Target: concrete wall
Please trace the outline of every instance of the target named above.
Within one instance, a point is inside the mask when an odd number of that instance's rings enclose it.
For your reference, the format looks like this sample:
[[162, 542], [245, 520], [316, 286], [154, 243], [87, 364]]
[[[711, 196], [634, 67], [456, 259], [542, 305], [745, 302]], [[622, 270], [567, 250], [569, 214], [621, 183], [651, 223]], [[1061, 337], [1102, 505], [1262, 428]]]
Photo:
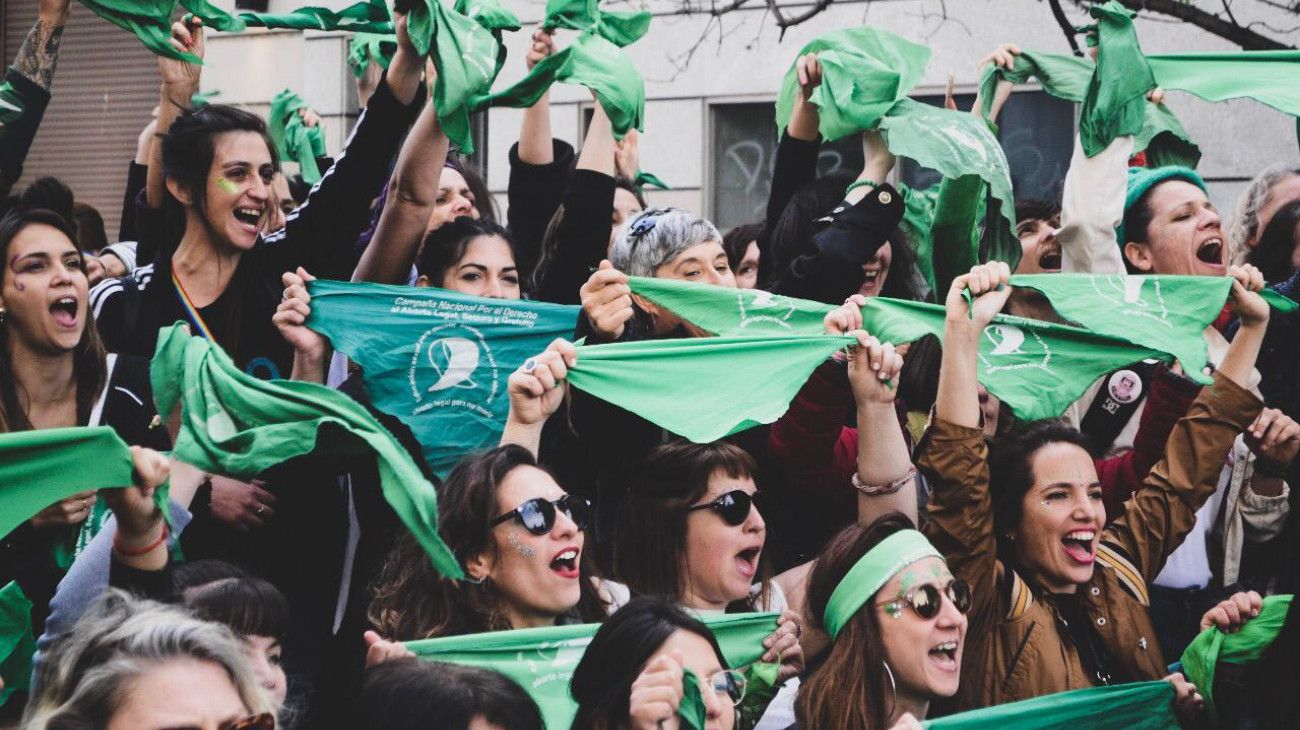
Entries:
[[[710, 27], [707, 17], [674, 15], [675, 2], [610, 3], [616, 9], [647, 7], [658, 14], [647, 37], [627, 50], [647, 82], [646, 130], [641, 143], [641, 165], [675, 186], [672, 192], [650, 192], [651, 201], [710, 211], [711, 108], [718, 103], [774, 100], [780, 80], [802, 45], [827, 30], [864, 23], [883, 27], [930, 47], [934, 53], [916, 94], [941, 94], [949, 72], [955, 75], [958, 91], [972, 92], [980, 74], [976, 63], [999, 42], [1016, 42], [1024, 48], [1062, 53], [1069, 51], [1045, 4], [1039, 0], [949, 0], [947, 20], [940, 17], [940, 0], [838, 0], [828, 11], [780, 36], [760, 9], [732, 12]], [[222, 89], [221, 101], [263, 108], [277, 91], [287, 86], [298, 91], [326, 117], [328, 143], [334, 151], [353, 117], [356, 97], [346, 65], [346, 38], [341, 34], [310, 32], [303, 33], [267, 32], [212, 38], [203, 87]], [[1212, 198], [1220, 210], [1231, 211], [1245, 182], [1267, 164], [1299, 161], [1294, 121], [1277, 112], [1249, 101], [1214, 105], [1174, 91], [1168, 102], [1205, 153], [1200, 169], [1210, 183]], [[1184, 24], [1139, 19], [1139, 34], [1147, 52], [1235, 50], [1230, 44]], [[506, 186], [508, 148], [517, 138], [520, 111], [494, 108], [489, 115], [486, 170], [490, 187], [499, 194]], [[546, 4], [540, 0], [504, 0], [524, 21], [524, 30], [506, 36], [509, 58], [498, 84], [510, 83], [524, 75], [523, 56]], [[576, 145], [584, 107], [591, 100], [583, 88], [558, 86], [552, 94], [553, 134]], [[1295, 16], [1256, 3], [1238, 3], [1233, 7], [1242, 23], [1261, 21], [1283, 28], [1295, 25]], [[271, 0], [271, 12], [280, 12], [301, 4], [301, 0]], [[317, 4], [344, 7], [352, 0], [320, 0]], [[1193, 0], [1199, 4], [1218, 8], [1217, 1]], [[1082, 24], [1085, 17], [1076, 13], [1071, 19]], [[1300, 44], [1300, 32], [1288, 39]]]

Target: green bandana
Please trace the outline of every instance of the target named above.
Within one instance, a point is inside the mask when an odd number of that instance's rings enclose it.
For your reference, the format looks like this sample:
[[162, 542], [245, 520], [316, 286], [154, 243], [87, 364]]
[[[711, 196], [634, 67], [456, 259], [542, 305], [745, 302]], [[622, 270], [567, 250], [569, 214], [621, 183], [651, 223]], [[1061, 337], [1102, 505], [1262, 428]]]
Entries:
[[838, 584], [827, 603], [824, 613], [824, 625], [831, 638], [835, 639], [854, 614], [861, 608], [895, 575], [908, 565], [927, 557], [943, 558], [942, 554], [919, 531], [907, 529], [894, 533], [882, 541], [862, 556]]
[[568, 47], [543, 59], [523, 78], [511, 87], [476, 98], [475, 108], [498, 107], [531, 108], [554, 83], [572, 83], [590, 89], [610, 120], [615, 138], [622, 139], [632, 128], [643, 129], [645, 98], [645, 82], [621, 49], [591, 29], [580, 34]]
[[670, 186], [652, 173], [643, 170], [637, 172], [633, 180], [633, 186], [639, 190], [648, 186], [663, 190], [672, 190]]
[[[1002, 79], [1021, 85], [1033, 77], [1038, 80], [1044, 92], [1057, 98], [1078, 103], [1084, 101], [1094, 69], [1092, 62], [1083, 58], [1032, 51], [1024, 51], [1015, 57], [1014, 67], [1011, 71], [995, 66], [986, 67], [981, 80], [979, 95], [983, 105], [983, 114], [987, 117], [991, 112], [997, 80]], [[1142, 128], [1135, 136], [1134, 152], [1146, 152], [1148, 163], [1153, 166], [1178, 165], [1195, 168], [1201, 156], [1199, 148], [1193, 143], [1177, 118], [1166, 105], [1146, 103], [1143, 108], [1144, 120]]]
[[548, 0], [544, 19], [541, 24], [542, 28], [553, 29], [559, 28], [580, 31], [585, 31], [594, 27], [602, 37], [619, 47], [624, 47], [643, 37], [648, 30], [652, 17], [650, 11], [634, 12], [625, 12], [602, 10], [598, 8], [598, 0]]
[[[665, 429], [697, 443], [705, 443], [780, 418], [814, 369], [836, 350], [854, 343], [850, 337], [780, 335], [763, 337], [712, 337], [639, 341], [578, 347], [577, 365], [568, 371], [570, 385], [632, 412]], [[733, 377], [737, 372], [745, 373], [745, 378]]]
[[1162, 89], [1187, 91], [1211, 103], [1239, 98], [1250, 98], [1291, 116], [1300, 116], [1300, 85], [1296, 81], [1300, 66], [1300, 50], [1281, 51], [1243, 51], [1220, 53], [1157, 54], [1147, 57], [1156, 81]]
[[1284, 625], [1292, 603], [1293, 595], [1275, 595], [1264, 598], [1259, 616], [1249, 620], [1235, 633], [1225, 634], [1216, 627], [1212, 627], [1200, 633], [1185, 650], [1181, 658], [1182, 668], [1188, 680], [1196, 686], [1204, 698], [1211, 718], [1215, 716], [1213, 692], [1217, 663], [1221, 661], [1236, 664], [1244, 664], [1258, 660], [1272, 643]]
[[[469, 119], [475, 97], [487, 93], [503, 66], [506, 52], [500, 41], [500, 29], [490, 29], [458, 10], [446, 7], [441, 0], [423, 0], [414, 3], [408, 15], [408, 33], [419, 55], [426, 55], [433, 51], [432, 59], [437, 73], [431, 85], [430, 103], [434, 106], [444, 133], [465, 154], [472, 154], [474, 148]], [[501, 19], [494, 13], [489, 18], [495, 20]]]
[[[1064, 318], [1090, 330], [1173, 355], [1180, 361], [1187, 376], [1205, 385], [1213, 380], [1202, 373], [1207, 364], [1207, 350], [1203, 332], [1219, 315], [1235, 281], [1230, 277], [1086, 274], [1037, 274], [1011, 276], [1011, 285], [1034, 289], [1044, 294]], [[1270, 305], [1284, 312], [1295, 311], [1296, 303], [1270, 290], [1261, 293]]]
[[298, 111], [308, 106], [294, 91], [286, 89], [276, 95], [272, 101], [269, 114], [269, 133], [282, 160], [294, 160], [299, 165], [301, 178], [309, 185], [313, 185], [321, 179], [321, 174], [315, 158], [326, 155], [324, 132], [322, 126], [306, 127]]
[[157, 55], [201, 64], [200, 59], [192, 54], [177, 51], [170, 44], [172, 19], [177, 3], [212, 28], [238, 30], [243, 23], [206, 0], [170, 0], [80, 0], [89, 10], [110, 23], [135, 34], [148, 49]]
[[20, 118], [23, 114], [26, 107], [26, 100], [20, 92], [7, 82], [1, 82], [0, 87], [0, 140], [4, 137], [5, 126]]
[[465, 454], [496, 446], [504, 427], [510, 404], [506, 392], [508, 376], [531, 357], [543, 351], [555, 338], [573, 338], [580, 307], [536, 302], [473, 297], [441, 289], [327, 281], [311, 282], [312, 312], [307, 325], [330, 338], [335, 347], [362, 366], [367, 391], [377, 409], [394, 416], [411, 428], [432, 471], [443, 477]]
[[1164, 730], [1181, 727], [1173, 708], [1174, 688], [1168, 681], [1157, 681], [1096, 687], [1040, 696], [1032, 699], [993, 706], [923, 722], [926, 730], [1075, 730], [1082, 727], [1091, 730]]
[[0, 691], [0, 705], [4, 704], [15, 690], [28, 690], [33, 670], [33, 657], [37, 649], [30, 618], [33, 605], [27, 598], [17, 583], [12, 581], [0, 589], [0, 658], [0, 677], [3, 681], [3, 687]]
[[437, 494], [408, 454], [365, 408], [340, 392], [312, 383], [289, 381], [261, 381], [250, 376], [234, 365], [229, 356], [209, 340], [190, 336], [180, 324], [161, 330], [151, 368], [151, 379], [159, 414], [172, 414], [179, 405], [182, 420], [172, 453], [176, 458], [203, 470], [248, 479], [295, 457], [311, 453], [344, 456], [375, 455], [383, 495], [443, 576], [463, 578], [462, 568], [437, 531]]
[[349, 44], [348, 64], [354, 75], [358, 78], [363, 76], [372, 60], [386, 70], [396, 52], [396, 43], [395, 36], [382, 34], [358, 33], [353, 36]]
[[[421, 659], [480, 667], [499, 672], [517, 682], [537, 702], [547, 728], [569, 728], [577, 708], [568, 688], [573, 672], [600, 624], [580, 624], [476, 634], [407, 642], [406, 646]], [[765, 650], [761, 642], [776, 629], [776, 613], [744, 613], [699, 617], [714, 634], [730, 667], [739, 669], [758, 662]], [[688, 710], [694, 718], [702, 717], [697, 710]], [[684, 700], [681, 707], [689, 707]]]
[[[660, 279], [630, 278], [631, 290], [703, 329], [730, 339], [715, 357], [699, 362], [699, 369], [688, 369], [684, 363], [674, 363], [673, 379], [647, 379], [642, 369], [637, 393], [611, 392], [617, 403], [678, 434], [690, 424], [726, 420], [719, 414], [681, 413], [680, 401], [672, 401], [673, 388], [691, 388], [691, 397], [702, 397], [726, 413], [729, 403], [778, 417], [790, 399], [778, 402], [787, 392], [794, 395], [807, 377], [807, 363], [772, 363], [781, 353], [756, 341], [745, 346], [743, 340], [824, 340], [822, 320], [834, 307], [822, 303], [785, 297], [758, 290], [743, 290]], [[1170, 360], [1170, 355], [1111, 336], [1084, 329], [998, 314], [980, 340], [979, 380], [994, 394], [1010, 406], [1018, 419], [1031, 420], [1057, 417], [1099, 377], [1118, 368], [1147, 358]], [[944, 306], [872, 296], [862, 310], [866, 330], [883, 341], [898, 344], [911, 342], [931, 333], [942, 338], [945, 328]], [[727, 375], [751, 370], [788, 379], [777, 382], [758, 377], [742, 380]], [[694, 347], [682, 340], [639, 343], [651, 346]], [[652, 404], [657, 417], [674, 422], [675, 428], [636, 410]], [[849, 338], [831, 337], [832, 342], [843, 345]], [[671, 359], [669, 354], [654, 362]]]
[[1116, 0], [1111, 0], [1104, 5], [1092, 6], [1088, 12], [1097, 20], [1100, 50], [1097, 64], [1090, 78], [1080, 111], [1079, 131], [1081, 144], [1086, 155], [1092, 157], [1104, 150], [1116, 137], [1135, 135], [1144, 127], [1146, 94], [1157, 85], [1139, 45], [1132, 21], [1133, 14]]
[[[48, 506], [77, 493], [92, 489], [117, 488], [132, 485], [133, 463], [129, 448], [111, 427], [73, 427], [26, 431], [0, 434], [0, 510], [0, 535], [6, 535]], [[5, 688], [0, 693], [0, 705], [17, 689], [26, 689], [31, 676], [31, 658], [36, 649], [30, 623], [31, 605], [16, 582], [11, 582], [0, 590], [0, 675]], [[64, 570], [71, 563], [75, 541], [84, 530], [73, 527], [55, 546], [56, 561]], [[157, 490], [155, 499], [161, 501], [166, 515], [166, 488]], [[101, 512], [102, 497], [96, 505]]]
[[[812, 93], [809, 102], [819, 107], [819, 132], [826, 141], [834, 141], [843, 137], [877, 127], [881, 119], [920, 81], [931, 53], [929, 48], [908, 41], [888, 31], [869, 27], [830, 31], [804, 46], [799, 52], [799, 57], [816, 51], [822, 72], [822, 82]], [[787, 126], [794, 107], [798, 83], [796, 71], [792, 66], [782, 82], [777, 102], [778, 130]]]

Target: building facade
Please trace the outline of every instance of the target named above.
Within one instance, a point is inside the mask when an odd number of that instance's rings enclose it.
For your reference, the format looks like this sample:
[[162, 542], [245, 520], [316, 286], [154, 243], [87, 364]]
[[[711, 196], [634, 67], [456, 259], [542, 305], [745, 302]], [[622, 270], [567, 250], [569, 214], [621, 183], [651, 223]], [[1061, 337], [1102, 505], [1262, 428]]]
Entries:
[[[863, 24], [885, 28], [933, 49], [931, 60], [914, 96], [939, 104], [950, 73], [954, 77], [959, 106], [969, 108], [981, 72], [977, 63], [1001, 41], [1031, 50], [1069, 52], [1045, 2], [1028, 0], [838, 0], [818, 16], [780, 35], [758, 1], [715, 19], [705, 13], [681, 14], [682, 4], [656, 0], [646, 4], [613, 2], [614, 9], [648, 8], [657, 14], [647, 36], [626, 50], [648, 84], [644, 134], [641, 138], [641, 164], [674, 188], [649, 193], [652, 204], [681, 206], [707, 214], [722, 228], [760, 218], [767, 193], [776, 138], [774, 102], [782, 78], [803, 45], [824, 31]], [[68, 181], [81, 199], [96, 205], [114, 226], [127, 162], [158, 95], [156, 63], [131, 35], [107, 25], [74, 2], [74, 19], [66, 35], [52, 104], [27, 166], [27, 175], [54, 174]], [[265, 113], [273, 96], [285, 87], [297, 91], [323, 115], [330, 152], [336, 152], [357, 114], [355, 82], [346, 65], [347, 35], [342, 33], [255, 30], [239, 35], [214, 34], [209, 40], [203, 90], [220, 92], [214, 99]], [[1294, 120], [1252, 101], [1210, 104], [1174, 91], [1167, 101], [1204, 153], [1200, 167], [1217, 208], [1230, 216], [1243, 187], [1257, 171], [1275, 162], [1300, 162]], [[1004, 114], [1000, 130], [1019, 197], [1056, 197], [1069, 157], [1075, 106], [1048, 97], [1031, 84], [1017, 91]], [[477, 122], [477, 157], [502, 207], [508, 175], [508, 150], [517, 139], [522, 110], [493, 109]], [[1139, 19], [1137, 29], [1147, 52], [1235, 50], [1225, 41], [1183, 23]], [[591, 98], [584, 88], [562, 86], [551, 92], [553, 134], [577, 146], [590, 114]], [[504, 0], [525, 24], [522, 31], [507, 35], [508, 58], [498, 85], [510, 84], [525, 73], [523, 57], [546, 5], [540, 0]], [[35, 0], [1, 0], [5, 58], [12, 58], [35, 15]], [[862, 161], [859, 140], [846, 139], [823, 148], [822, 170], [856, 170]], [[1237, 3], [1240, 22], [1257, 20], [1284, 28], [1297, 22], [1293, 13]], [[904, 162], [897, 173], [910, 182], [927, 180], [926, 173]], [[287, 12], [307, 0], [270, 0], [270, 12]], [[310, 4], [342, 8], [354, 0], [313, 0]], [[1242, 10], [1260, 13], [1258, 18], [1241, 17]]]

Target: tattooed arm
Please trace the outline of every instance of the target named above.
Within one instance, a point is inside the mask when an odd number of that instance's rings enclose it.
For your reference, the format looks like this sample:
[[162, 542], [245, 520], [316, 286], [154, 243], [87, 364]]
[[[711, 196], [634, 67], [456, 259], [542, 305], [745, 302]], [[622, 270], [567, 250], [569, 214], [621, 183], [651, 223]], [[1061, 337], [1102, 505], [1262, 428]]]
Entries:
[[50, 91], [57, 62], [58, 53], [64, 28], [69, 14], [69, 0], [42, 0], [37, 22], [24, 40], [13, 65], [14, 70], [46, 91]]
[[7, 195], [13, 183], [20, 177], [24, 161], [48, 103], [64, 26], [68, 17], [70, 0], [41, 0], [38, 19], [22, 44], [12, 66], [6, 72], [0, 88], [0, 197]]

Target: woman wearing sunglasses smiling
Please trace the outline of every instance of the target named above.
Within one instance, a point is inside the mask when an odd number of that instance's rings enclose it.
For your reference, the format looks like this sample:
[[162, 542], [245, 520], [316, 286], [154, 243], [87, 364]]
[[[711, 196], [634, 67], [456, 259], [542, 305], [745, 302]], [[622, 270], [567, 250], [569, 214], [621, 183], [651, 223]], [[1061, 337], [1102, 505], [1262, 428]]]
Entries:
[[803, 682], [796, 706], [799, 730], [881, 730], [892, 727], [909, 728], [925, 718], [931, 701], [954, 696], [958, 689], [960, 666], [971, 598], [970, 588], [964, 581], [954, 578], [940, 554], [903, 514], [896, 513], [880, 518], [867, 527], [851, 524], [834, 537], [814, 564], [808, 584], [808, 607], [814, 622], [834, 640], [822, 664]]
[[451, 472], [439, 493], [439, 530], [463, 566], [467, 579], [455, 582], [436, 573], [425, 552], [408, 533], [399, 539], [380, 575], [369, 612], [370, 621], [382, 636], [401, 641], [482, 632], [604, 620], [616, 595], [627, 596], [624, 587], [595, 577], [584, 548], [591, 506], [585, 499], [566, 493], [547, 472], [538, 467], [534, 454], [542, 423], [558, 408], [566, 366], [575, 357], [573, 345], [559, 340], [511, 376], [508, 387], [511, 409], [501, 447], [463, 459]]

